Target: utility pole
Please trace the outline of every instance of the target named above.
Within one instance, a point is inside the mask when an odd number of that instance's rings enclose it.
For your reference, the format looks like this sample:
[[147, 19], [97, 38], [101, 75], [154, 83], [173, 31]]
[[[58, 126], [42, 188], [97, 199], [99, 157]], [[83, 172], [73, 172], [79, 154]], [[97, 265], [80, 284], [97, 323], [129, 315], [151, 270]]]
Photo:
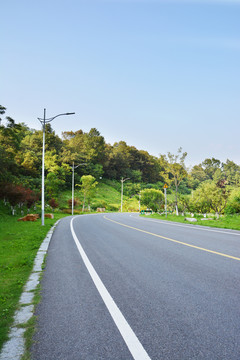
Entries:
[[164, 186], [165, 203], [165, 214], [167, 218], [167, 190], [168, 186], [166, 183]]
[[125, 181], [131, 179], [129, 178], [125, 178], [124, 180], [123, 176], [121, 180], [120, 179], [121, 183], [121, 211], [122, 213], [123, 203], [123, 184]]

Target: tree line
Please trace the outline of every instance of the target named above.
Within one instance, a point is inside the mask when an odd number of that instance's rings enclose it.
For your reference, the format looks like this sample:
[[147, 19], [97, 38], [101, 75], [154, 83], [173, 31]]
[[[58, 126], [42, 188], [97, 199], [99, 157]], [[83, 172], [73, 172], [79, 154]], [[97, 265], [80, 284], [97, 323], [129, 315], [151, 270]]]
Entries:
[[[46, 124], [45, 166], [45, 185], [49, 199], [55, 198], [60, 191], [71, 188], [72, 164], [82, 164], [75, 169], [76, 179], [78, 183], [83, 175], [92, 175], [95, 179], [104, 178], [118, 181], [123, 178], [130, 178], [129, 183], [125, 187], [127, 194], [132, 197], [142, 189], [162, 189], [165, 183], [169, 185], [168, 192], [174, 192], [174, 206], [177, 212], [179, 207], [184, 208], [194, 208], [202, 211], [209, 210], [211, 203], [211, 209], [215, 208], [216, 212], [222, 213], [226, 206], [231, 194], [235, 194], [233, 203], [235, 203], [240, 185], [240, 166], [229, 159], [224, 162], [214, 158], [208, 158], [188, 170], [185, 165], [187, 154], [180, 148], [176, 154], [161, 154], [157, 157], [150, 154], [144, 150], [139, 150], [123, 141], [116, 142], [112, 145], [107, 143], [104, 138], [96, 128], [92, 128], [88, 133], [80, 129], [76, 131], [64, 131], [61, 138], [55, 133], [50, 124]], [[25, 123], [18, 123], [6, 114], [7, 109], [0, 105], [0, 183], [1, 187], [0, 196], [5, 197], [12, 192], [11, 199], [15, 197], [13, 187], [18, 186], [28, 190], [28, 203], [36, 199], [41, 190], [42, 142], [42, 130], [30, 129]], [[180, 196], [190, 194], [188, 204], [184, 205], [184, 201]], [[221, 201], [216, 205], [212, 199], [220, 197]], [[206, 198], [209, 193], [213, 194], [211, 199]], [[238, 208], [233, 206], [233, 211], [239, 212]]]

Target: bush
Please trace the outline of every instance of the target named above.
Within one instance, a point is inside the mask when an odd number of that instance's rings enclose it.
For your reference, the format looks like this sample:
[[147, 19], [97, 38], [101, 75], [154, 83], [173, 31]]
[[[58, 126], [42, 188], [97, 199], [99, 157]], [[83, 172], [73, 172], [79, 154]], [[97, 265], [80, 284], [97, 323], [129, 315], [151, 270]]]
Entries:
[[240, 213], [240, 208], [239, 204], [235, 203], [236, 204], [232, 203], [234, 204], [229, 204], [227, 205], [225, 210], [225, 214], [230, 215], [232, 215]]
[[228, 201], [225, 211], [226, 214], [235, 214], [240, 213], [240, 188], [235, 188], [231, 193], [229, 198]]
[[103, 201], [97, 201], [92, 203], [91, 206], [92, 209], [95, 210], [98, 208], [106, 208], [107, 206], [107, 205], [106, 201], [102, 200]]
[[[63, 208], [62, 210], [61, 208], [61, 212], [65, 214], [72, 214], [72, 209]], [[78, 214], [83, 213], [81, 212], [83, 211], [79, 210], [74, 209], [74, 214]]]
[[[72, 199], [70, 199], [66, 202], [68, 202], [68, 205], [71, 210], [72, 206]], [[77, 204], [77, 202], [74, 198], [74, 208]]]
[[146, 190], [142, 190], [140, 194], [141, 196], [141, 204], [146, 206], [146, 207], [151, 209], [155, 212], [157, 212], [161, 207], [164, 201], [164, 196], [161, 190], [151, 189], [144, 189]]
[[49, 205], [54, 209], [56, 209], [59, 205], [57, 201], [53, 198], [49, 200]]
[[117, 212], [119, 211], [119, 206], [114, 204], [108, 204], [106, 208], [108, 211], [112, 211]]

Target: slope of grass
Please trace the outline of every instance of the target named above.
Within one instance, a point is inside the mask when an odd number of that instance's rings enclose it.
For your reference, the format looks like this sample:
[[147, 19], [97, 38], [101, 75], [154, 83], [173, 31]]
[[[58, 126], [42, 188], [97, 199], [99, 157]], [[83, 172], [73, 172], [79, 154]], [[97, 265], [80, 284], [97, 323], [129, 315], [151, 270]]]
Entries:
[[0, 286], [0, 349], [7, 338], [8, 330], [12, 323], [14, 313], [24, 286], [32, 270], [35, 257], [39, 248], [47, 233], [54, 224], [64, 214], [55, 214], [55, 219], [45, 219], [45, 226], [41, 226], [41, 220], [39, 219], [35, 222], [18, 222], [17, 219], [19, 216], [8, 215], [9, 211], [1, 202], [0, 207], [0, 279], [1, 277]]
[[98, 187], [97, 185], [96, 191], [92, 199], [91, 203], [92, 203], [94, 207], [104, 207], [108, 210], [118, 211], [120, 209], [121, 201], [121, 193], [116, 189], [112, 186], [111, 182], [108, 181], [107, 183], [103, 182], [99, 182]]
[[[98, 184], [92, 197], [90, 203], [92, 209], [96, 209], [98, 207], [105, 208], [109, 211], [117, 211], [120, 209], [121, 201], [121, 195], [120, 191], [116, 187], [114, 181], [106, 180], [99, 180]], [[69, 208], [68, 200], [72, 199], [72, 190], [66, 190], [60, 194], [58, 201], [60, 209], [65, 209]], [[83, 197], [80, 191], [80, 187], [76, 187], [74, 193], [74, 197], [78, 204], [74, 207], [77, 211], [81, 211]], [[124, 195], [124, 201], [126, 198]]]

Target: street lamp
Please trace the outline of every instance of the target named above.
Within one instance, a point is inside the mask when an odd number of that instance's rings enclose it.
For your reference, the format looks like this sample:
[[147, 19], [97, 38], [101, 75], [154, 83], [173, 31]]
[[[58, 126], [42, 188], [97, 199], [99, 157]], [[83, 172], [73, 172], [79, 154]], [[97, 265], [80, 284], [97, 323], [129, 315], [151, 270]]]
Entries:
[[74, 167], [74, 163], [73, 161], [72, 170], [72, 216], [74, 212], [74, 169], [75, 169], [81, 165], [86, 165], [86, 163], [79, 164], [75, 166]]
[[164, 189], [165, 203], [165, 215], [167, 218], [167, 190], [168, 186], [165, 182]]
[[125, 178], [124, 180], [123, 176], [121, 180], [120, 179], [121, 183], [121, 211], [122, 213], [123, 201], [123, 184], [125, 181], [131, 179], [129, 178]]
[[44, 107], [44, 118], [38, 118], [38, 119], [42, 125], [43, 133], [43, 141], [42, 160], [42, 200], [42, 226], [44, 226], [44, 209], [45, 203], [44, 205], [45, 200], [44, 193], [44, 167], [45, 149], [45, 124], [50, 122], [57, 117], [65, 115], [71, 115], [75, 114], [74, 112], [70, 113], [65, 113], [59, 114], [51, 118], [46, 118], [46, 110]]

